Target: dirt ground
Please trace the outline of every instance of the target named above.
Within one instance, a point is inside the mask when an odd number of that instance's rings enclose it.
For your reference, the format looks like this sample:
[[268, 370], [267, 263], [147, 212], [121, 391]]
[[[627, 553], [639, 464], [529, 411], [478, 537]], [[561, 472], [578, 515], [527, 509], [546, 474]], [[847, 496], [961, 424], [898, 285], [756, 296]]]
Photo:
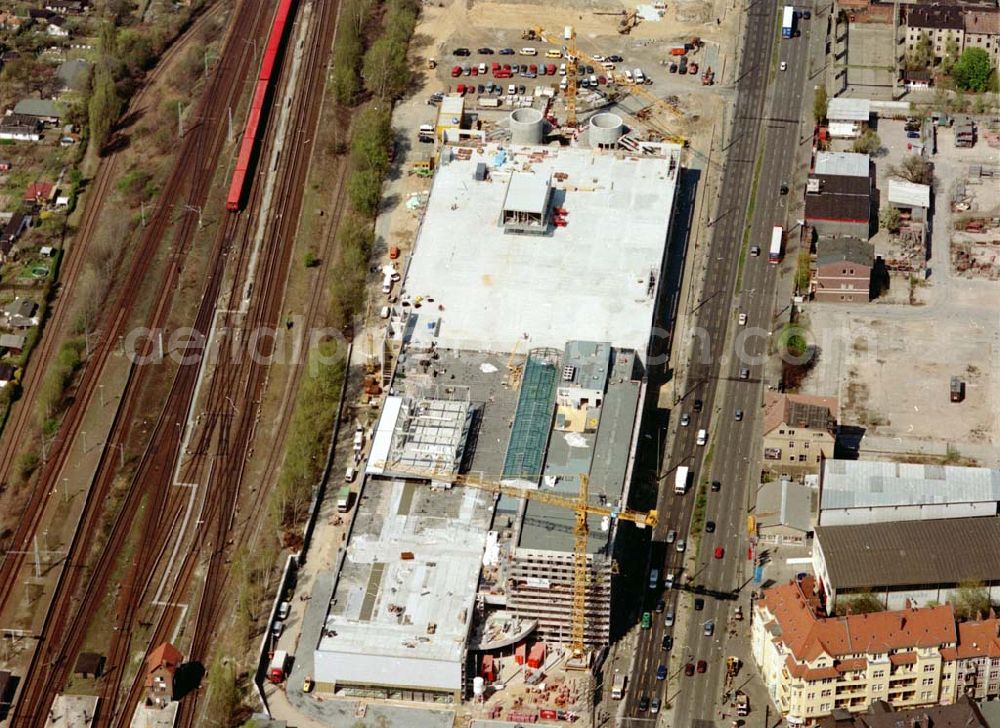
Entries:
[[[950, 261], [951, 241], [955, 234], [951, 199], [956, 186], [964, 183], [976, 199], [973, 217], [998, 208], [1000, 194], [993, 179], [971, 180], [970, 165], [1000, 165], [1000, 151], [980, 139], [974, 148], [955, 148], [953, 129], [938, 129], [938, 152], [930, 157], [935, 166], [934, 207], [927, 279], [912, 282], [901, 276], [892, 276], [889, 293], [868, 305], [848, 306], [809, 304], [804, 321], [820, 351], [819, 361], [803, 386], [808, 393], [840, 395], [842, 425], [864, 427], [861, 455], [875, 457], [888, 453], [945, 455], [949, 447], [983, 465], [1000, 465], [1000, 453], [995, 449], [1000, 436], [1000, 336], [996, 323], [1000, 314], [1000, 282], [983, 277], [973, 278], [955, 274]], [[885, 198], [888, 165], [897, 164], [907, 153], [901, 122], [882, 122], [878, 129], [887, 151], [876, 158], [879, 190]], [[966, 399], [960, 403], [949, 402], [949, 382], [954, 375], [966, 383]]]

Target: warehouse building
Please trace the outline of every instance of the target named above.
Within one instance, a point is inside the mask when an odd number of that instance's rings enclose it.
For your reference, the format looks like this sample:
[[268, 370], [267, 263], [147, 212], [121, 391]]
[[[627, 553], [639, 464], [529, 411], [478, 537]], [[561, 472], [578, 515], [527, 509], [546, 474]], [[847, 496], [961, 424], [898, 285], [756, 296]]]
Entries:
[[827, 100], [827, 117], [830, 136], [834, 138], [857, 138], [869, 124], [871, 115], [871, 103], [868, 99], [838, 97]]
[[[390, 393], [373, 430], [362, 490], [349, 540], [338, 568], [321, 640], [314, 652], [314, 676], [319, 693], [447, 704], [471, 693], [477, 653], [526, 637], [560, 645], [570, 640], [574, 570], [574, 512], [546, 502], [493, 494], [498, 482], [559, 496], [575, 498], [586, 475], [590, 502], [615, 509], [627, 501], [646, 380], [646, 358], [654, 322], [663, 318], [660, 284], [680, 172], [680, 146], [648, 144], [645, 156], [570, 147], [443, 147], [415, 248], [391, 316], [387, 340], [395, 352]], [[588, 518], [586, 640], [592, 649], [608, 641], [614, 521]], [[511, 626], [512, 639], [497, 639], [499, 623]]]
[[825, 526], [859, 525], [883, 522], [997, 516], [1000, 512], [1000, 469], [901, 463], [889, 461], [861, 461], [826, 459], [823, 464], [820, 480], [820, 505], [819, 524]]
[[853, 526], [816, 526], [813, 544], [812, 562], [824, 609], [829, 615], [858, 595], [873, 595], [886, 609], [898, 609], [909, 603], [916, 605], [948, 602], [962, 583], [982, 582], [993, 602], [1000, 601], [1000, 561], [997, 557], [997, 545], [1000, 541], [1000, 517], [886, 522]]

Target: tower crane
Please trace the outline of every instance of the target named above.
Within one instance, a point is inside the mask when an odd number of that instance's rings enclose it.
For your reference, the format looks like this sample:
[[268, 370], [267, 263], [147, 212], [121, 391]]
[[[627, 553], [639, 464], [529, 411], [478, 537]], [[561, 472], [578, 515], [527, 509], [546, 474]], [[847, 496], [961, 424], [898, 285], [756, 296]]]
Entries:
[[576, 497], [523, 487], [476, 475], [446, 473], [436, 468], [425, 469], [390, 466], [386, 470], [408, 474], [437, 482], [448, 481], [453, 484], [485, 491], [494, 494], [535, 501], [573, 511], [575, 515], [573, 564], [574, 568], [571, 631], [569, 651], [573, 660], [582, 660], [586, 654], [585, 637], [585, 626], [586, 590], [588, 582], [587, 547], [589, 532], [587, 517], [593, 515], [631, 522], [641, 528], [657, 526], [658, 520], [657, 511], [644, 512], [589, 503], [589, 475], [579, 474], [579, 490]]

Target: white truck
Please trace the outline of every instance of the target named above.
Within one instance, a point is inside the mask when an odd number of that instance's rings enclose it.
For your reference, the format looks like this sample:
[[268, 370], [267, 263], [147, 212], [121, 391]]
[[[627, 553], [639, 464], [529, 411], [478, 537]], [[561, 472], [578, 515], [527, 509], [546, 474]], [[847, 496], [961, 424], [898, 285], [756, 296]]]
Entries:
[[675, 479], [674, 490], [675, 494], [686, 494], [687, 486], [689, 475], [689, 466], [679, 466], [675, 473]]
[[611, 693], [612, 700], [620, 700], [624, 697], [627, 679], [627, 675], [619, 673], [614, 676]]

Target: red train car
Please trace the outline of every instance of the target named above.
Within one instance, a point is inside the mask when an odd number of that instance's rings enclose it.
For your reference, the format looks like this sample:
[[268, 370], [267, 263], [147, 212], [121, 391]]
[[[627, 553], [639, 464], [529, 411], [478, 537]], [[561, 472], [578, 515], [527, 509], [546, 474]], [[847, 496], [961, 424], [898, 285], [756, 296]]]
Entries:
[[240, 210], [245, 193], [250, 170], [257, 147], [261, 129], [266, 122], [266, 108], [272, 88], [271, 84], [277, 77], [279, 69], [278, 63], [287, 30], [290, 26], [295, 0], [279, 0], [266, 45], [239, 149], [236, 165], [231, 180], [226, 206], [229, 211], [236, 212]]

